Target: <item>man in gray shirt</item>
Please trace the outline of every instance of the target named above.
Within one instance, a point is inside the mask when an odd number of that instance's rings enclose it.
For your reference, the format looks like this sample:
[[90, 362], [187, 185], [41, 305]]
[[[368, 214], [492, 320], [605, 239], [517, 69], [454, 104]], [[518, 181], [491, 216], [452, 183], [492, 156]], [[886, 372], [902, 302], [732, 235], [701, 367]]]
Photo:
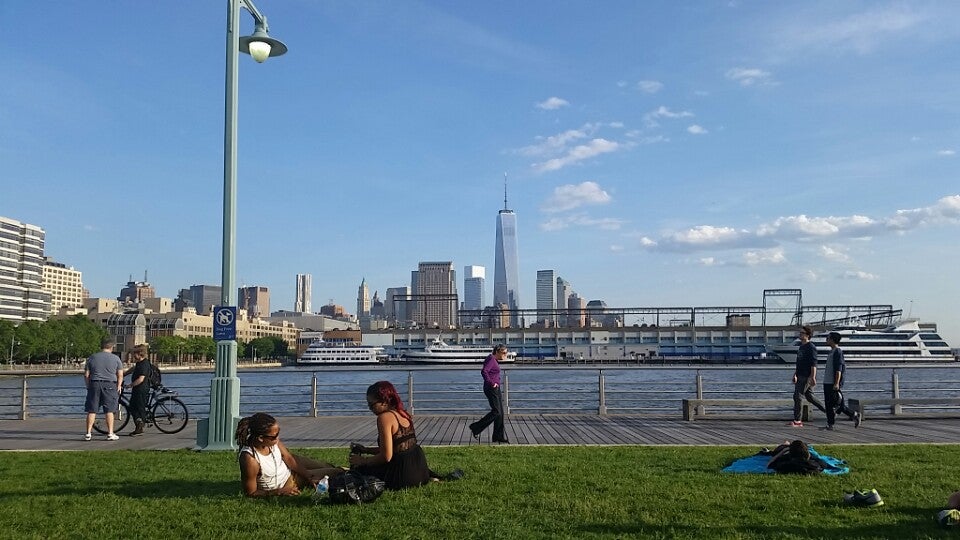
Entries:
[[122, 360], [112, 352], [116, 342], [106, 337], [101, 344], [102, 350], [87, 359], [84, 375], [87, 392], [85, 404], [86, 418], [86, 433], [83, 439], [88, 441], [92, 439], [92, 428], [96, 418], [96, 414], [100, 409], [104, 409], [108, 433], [107, 440], [114, 441], [120, 439], [114, 432], [114, 411], [118, 410], [120, 392], [122, 388], [123, 372]]

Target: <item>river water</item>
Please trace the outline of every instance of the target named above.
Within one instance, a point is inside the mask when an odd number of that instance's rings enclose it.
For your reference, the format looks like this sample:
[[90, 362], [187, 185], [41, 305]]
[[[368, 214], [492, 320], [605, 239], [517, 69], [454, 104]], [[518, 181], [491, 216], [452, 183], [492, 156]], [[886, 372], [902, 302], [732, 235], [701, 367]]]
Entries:
[[[792, 366], [680, 366], [652, 367], [571, 366], [557, 367], [505, 366], [506, 399], [510, 412], [526, 414], [568, 412], [597, 413], [601, 405], [599, 389], [602, 380], [607, 413], [679, 415], [681, 399], [697, 397], [697, 377], [700, 376], [703, 397], [728, 398], [789, 398], [792, 392]], [[394, 382], [409, 407], [412, 381], [413, 409], [420, 414], [474, 414], [487, 410], [478, 366], [460, 367], [411, 367], [391, 366], [335, 368], [313, 366], [239, 370], [242, 415], [263, 411], [280, 416], [300, 416], [313, 414], [313, 381], [316, 377], [317, 414], [358, 415], [367, 414], [364, 392], [367, 386], [380, 379]], [[849, 397], [891, 397], [895, 373], [901, 397], [960, 397], [960, 366], [944, 366], [857, 366], [849, 367], [843, 392]], [[27, 409], [30, 417], [81, 415], [84, 392], [82, 375], [72, 374], [27, 377]], [[175, 372], [167, 370], [163, 375], [164, 385], [176, 390], [195, 418], [208, 416], [210, 386], [213, 372]], [[0, 417], [11, 418], [20, 414], [22, 377], [4, 376], [0, 378]]]

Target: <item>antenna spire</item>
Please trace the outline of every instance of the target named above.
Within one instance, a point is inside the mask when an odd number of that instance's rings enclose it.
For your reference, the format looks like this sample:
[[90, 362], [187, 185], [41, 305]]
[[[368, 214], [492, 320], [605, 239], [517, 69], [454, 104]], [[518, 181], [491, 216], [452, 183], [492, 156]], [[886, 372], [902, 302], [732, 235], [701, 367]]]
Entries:
[[504, 172], [504, 210], [508, 210], [507, 193], [507, 174], [508, 173]]

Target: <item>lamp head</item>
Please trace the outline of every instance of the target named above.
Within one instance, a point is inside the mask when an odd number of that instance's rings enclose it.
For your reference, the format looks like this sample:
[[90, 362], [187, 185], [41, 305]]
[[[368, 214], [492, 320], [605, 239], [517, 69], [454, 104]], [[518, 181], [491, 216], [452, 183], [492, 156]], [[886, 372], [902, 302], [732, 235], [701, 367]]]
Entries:
[[267, 32], [266, 26], [261, 23], [257, 23], [253, 35], [249, 36], [244, 36], [239, 38], [239, 50], [244, 53], [250, 54], [258, 63], [262, 63], [269, 57], [279, 56], [287, 53], [287, 46], [280, 41], [270, 37]]

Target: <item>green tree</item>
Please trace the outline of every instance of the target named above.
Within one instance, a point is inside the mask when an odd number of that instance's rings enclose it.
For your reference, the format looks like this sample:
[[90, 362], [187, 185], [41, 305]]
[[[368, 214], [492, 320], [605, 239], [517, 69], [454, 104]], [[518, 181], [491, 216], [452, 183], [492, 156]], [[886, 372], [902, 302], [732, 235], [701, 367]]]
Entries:
[[262, 359], [273, 357], [274, 347], [273, 341], [268, 337], [262, 337], [254, 339], [250, 342], [249, 347], [251, 350], [251, 357]]

